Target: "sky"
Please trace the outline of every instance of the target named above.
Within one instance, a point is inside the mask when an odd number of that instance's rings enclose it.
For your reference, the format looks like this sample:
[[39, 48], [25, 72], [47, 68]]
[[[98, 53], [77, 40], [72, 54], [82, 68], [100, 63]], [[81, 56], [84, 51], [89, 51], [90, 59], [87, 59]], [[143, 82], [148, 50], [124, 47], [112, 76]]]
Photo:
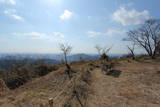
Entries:
[[[160, 8], [160, 0], [0, 0], [0, 53], [60, 53], [59, 46], [60, 43], [67, 43], [73, 47], [73, 53], [96, 53], [95, 45], [105, 46], [109, 47], [113, 46], [110, 53], [115, 53], [119, 54], [128, 52], [126, 46], [130, 44], [121, 40], [127, 36], [126, 32], [135, 28], [139, 26], [144, 23], [144, 21], [150, 18], [159, 18], [160, 16], [159, 12]], [[137, 49], [136, 52], [140, 52], [143, 50]]]

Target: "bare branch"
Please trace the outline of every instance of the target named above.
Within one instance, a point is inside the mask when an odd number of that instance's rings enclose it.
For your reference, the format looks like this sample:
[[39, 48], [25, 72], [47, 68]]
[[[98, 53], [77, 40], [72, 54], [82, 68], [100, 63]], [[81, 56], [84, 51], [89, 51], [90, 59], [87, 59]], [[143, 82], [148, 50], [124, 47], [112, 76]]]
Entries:
[[134, 61], [135, 57], [135, 51], [134, 53], [135, 49], [135, 42], [132, 47], [127, 46], [127, 47], [129, 51], [129, 56], [131, 56]]
[[95, 46], [95, 47], [98, 52], [98, 53], [101, 57], [102, 54], [108, 54], [108, 53], [111, 49], [113, 46], [112, 46], [108, 48], [107, 46], [103, 47], [102, 47], [98, 45]]
[[101, 55], [102, 48], [98, 45], [95, 46], [95, 47], [98, 52], [99, 55]]
[[60, 44], [59, 47], [60, 45], [60, 50], [65, 54], [67, 55], [71, 52], [72, 48], [70, 45], [66, 44]]
[[130, 41], [143, 48], [144, 49], [145, 49], [149, 56], [151, 56], [153, 59], [156, 54], [157, 54], [158, 50], [158, 45], [160, 41], [160, 20], [154, 19], [150, 19], [148, 20], [139, 28], [134, 30], [130, 30], [127, 34], [128, 34], [127, 38], [122, 39], [125, 41]]
[[67, 73], [70, 79], [71, 79], [71, 68], [68, 63], [67, 56], [70, 52], [71, 52], [72, 48], [70, 45], [66, 44], [60, 44], [59, 47], [60, 45], [60, 50], [63, 52], [64, 56], [65, 64], [67, 69], [66, 70]]

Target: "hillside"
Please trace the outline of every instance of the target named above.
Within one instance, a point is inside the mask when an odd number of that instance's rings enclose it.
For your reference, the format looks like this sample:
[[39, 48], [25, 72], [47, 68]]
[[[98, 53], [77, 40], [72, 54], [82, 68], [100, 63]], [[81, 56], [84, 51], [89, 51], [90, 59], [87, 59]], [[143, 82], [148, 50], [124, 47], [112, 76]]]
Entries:
[[[71, 65], [72, 69], [77, 72], [73, 74], [73, 78], [70, 80], [64, 72], [64, 66], [60, 66], [62, 67], [56, 71], [52, 72], [45, 76], [37, 78], [31, 80], [27, 83], [19, 88], [10, 91], [0, 97], [0, 106], [3, 107], [48, 107], [48, 99], [53, 97], [54, 107], [83, 107], [81, 106], [88, 107], [129, 107], [127, 106], [134, 107], [160, 107], [160, 67], [160, 63], [152, 61], [147, 63], [134, 61], [130, 62], [120, 61], [115, 64], [114, 70], [118, 70], [121, 71], [120, 75], [116, 77], [113, 75], [105, 75], [101, 70], [99, 62], [95, 61], [96, 62], [76, 62]], [[79, 94], [80, 101], [82, 105], [79, 102], [75, 97], [72, 89], [76, 89]], [[74, 83], [74, 87], [72, 83]]]

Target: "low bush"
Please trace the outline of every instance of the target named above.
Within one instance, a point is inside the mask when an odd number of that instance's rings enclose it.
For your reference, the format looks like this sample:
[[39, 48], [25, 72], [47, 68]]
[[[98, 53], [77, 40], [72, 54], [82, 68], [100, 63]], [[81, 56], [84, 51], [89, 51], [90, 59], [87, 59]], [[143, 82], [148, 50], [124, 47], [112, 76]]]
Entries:
[[54, 65], [40, 64], [36, 64], [38, 65], [33, 65], [25, 66], [17, 67], [14, 69], [10, 71], [4, 70], [0, 70], [0, 77], [3, 81], [4, 80], [5, 83], [9, 89], [13, 89], [17, 88], [22, 85], [24, 84], [31, 79], [34, 78], [46, 75], [47, 74], [50, 72], [54, 71], [58, 69], [58, 66]]

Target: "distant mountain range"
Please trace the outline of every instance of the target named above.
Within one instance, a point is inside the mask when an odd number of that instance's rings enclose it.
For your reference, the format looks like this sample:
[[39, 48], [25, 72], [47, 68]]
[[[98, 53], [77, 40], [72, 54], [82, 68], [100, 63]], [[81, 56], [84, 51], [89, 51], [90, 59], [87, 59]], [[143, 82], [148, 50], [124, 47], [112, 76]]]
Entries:
[[[5, 69], [9, 70], [13, 68], [14, 66], [19, 64], [24, 65], [28, 65], [37, 63], [52, 64], [60, 64], [62, 62], [63, 58], [63, 54], [0, 54], [0, 69]], [[79, 61], [83, 61], [81, 60], [85, 61], [94, 60], [98, 59], [98, 55], [94, 54], [87, 54], [82, 53], [78, 54], [72, 54], [68, 56], [68, 61], [70, 62]], [[116, 56], [120, 56], [117, 54], [118, 55], [114, 54], [116, 55], [110, 55], [110, 56], [114, 57]]]
[[[21, 66], [34, 64], [38, 63], [51, 64], [60, 64], [62, 62], [63, 56], [62, 54], [0, 54], [0, 69], [4, 69], [9, 70], [13, 69], [16, 66]], [[68, 56], [68, 61], [70, 62], [82, 60], [94, 60], [98, 58], [96, 55], [79, 54], [76, 54]]]
[[[14, 59], [18, 60], [27, 59], [39, 60], [42, 59], [55, 59], [53, 60], [61, 61], [63, 58], [63, 54], [0, 54], [0, 59]], [[68, 60], [71, 61], [87, 60], [94, 60], [98, 58], [98, 55], [88, 54], [81, 53], [79, 54], [72, 54], [68, 56]]]
[[74, 61], [78, 61], [82, 60], [86, 61], [90, 60], [94, 60], [98, 59], [98, 55], [85, 54], [81, 53], [83, 54], [76, 54], [68, 56], [69, 61], [72, 61], [70, 62]]

